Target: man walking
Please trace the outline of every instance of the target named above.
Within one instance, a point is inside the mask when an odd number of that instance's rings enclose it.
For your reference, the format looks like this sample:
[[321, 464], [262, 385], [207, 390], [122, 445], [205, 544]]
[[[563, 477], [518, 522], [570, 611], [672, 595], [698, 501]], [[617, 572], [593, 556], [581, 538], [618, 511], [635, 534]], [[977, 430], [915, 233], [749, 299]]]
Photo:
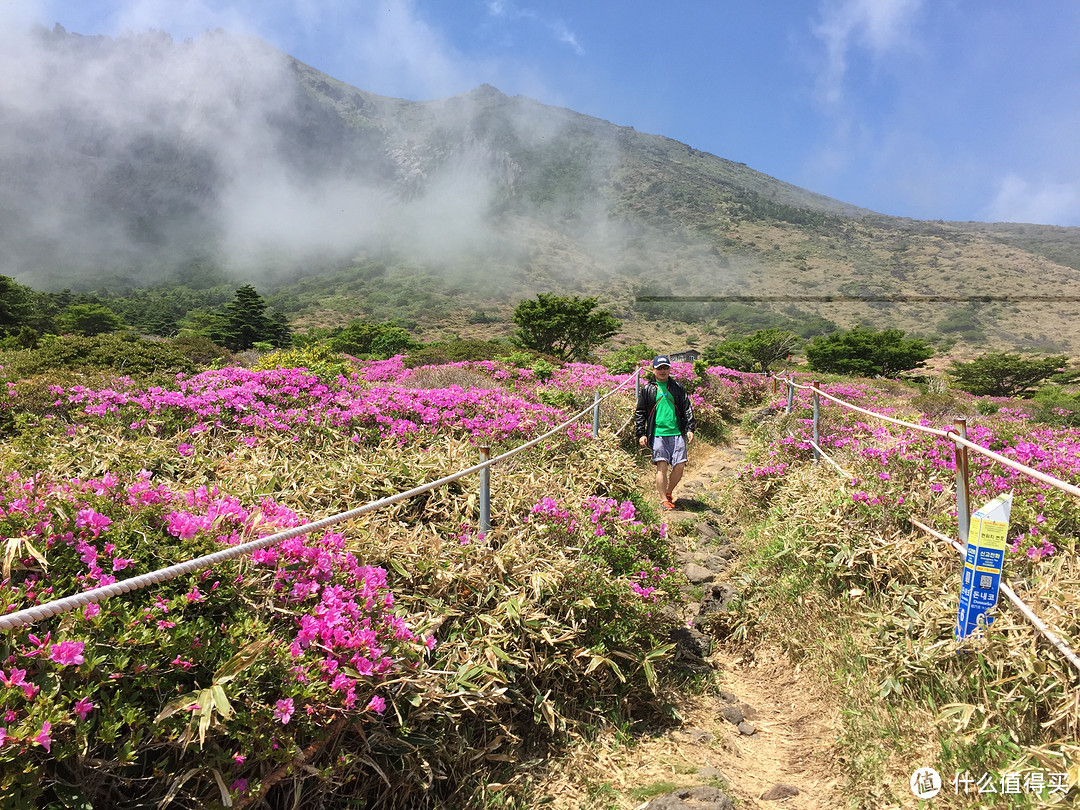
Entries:
[[694, 438], [694, 418], [690, 400], [684, 388], [670, 376], [670, 359], [663, 355], [653, 358], [652, 365], [655, 378], [640, 389], [635, 412], [635, 430], [640, 446], [652, 448], [652, 459], [656, 467], [656, 485], [662, 509], [675, 510], [673, 491], [681, 479], [688, 456], [687, 448]]

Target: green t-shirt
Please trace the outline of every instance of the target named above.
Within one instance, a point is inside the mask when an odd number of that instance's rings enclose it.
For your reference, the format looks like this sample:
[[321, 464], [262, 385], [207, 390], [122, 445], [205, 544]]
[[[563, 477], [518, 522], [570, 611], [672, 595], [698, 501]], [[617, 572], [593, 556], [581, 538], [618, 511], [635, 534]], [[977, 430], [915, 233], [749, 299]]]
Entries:
[[657, 382], [657, 404], [656, 411], [655, 436], [674, 436], [682, 434], [679, 427], [674, 401], [666, 383]]

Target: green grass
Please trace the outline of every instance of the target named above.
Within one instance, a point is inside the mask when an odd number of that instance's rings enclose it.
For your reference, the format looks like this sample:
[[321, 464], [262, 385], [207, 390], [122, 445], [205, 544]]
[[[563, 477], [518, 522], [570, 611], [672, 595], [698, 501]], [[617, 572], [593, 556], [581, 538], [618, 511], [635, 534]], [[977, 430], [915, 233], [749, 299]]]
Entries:
[[645, 801], [663, 795], [667, 794], [679, 789], [679, 785], [671, 782], [661, 781], [653, 784], [632, 789], [630, 793], [631, 798], [637, 801]]

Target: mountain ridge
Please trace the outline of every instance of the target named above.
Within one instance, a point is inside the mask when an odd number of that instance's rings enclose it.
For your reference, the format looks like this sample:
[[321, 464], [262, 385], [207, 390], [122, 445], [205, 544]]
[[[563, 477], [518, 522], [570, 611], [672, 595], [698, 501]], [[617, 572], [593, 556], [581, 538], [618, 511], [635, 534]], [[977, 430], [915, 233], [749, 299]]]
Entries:
[[[0, 272], [36, 286], [90, 289], [174, 282], [193, 268], [214, 267], [285, 293], [301, 281], [315, 291], [328, 269], [343, 279], [354, 269], [381, 264], [385, 285], [423, 278], [460, 294], [462, 310], [487, 307], [504, 315], [514, 300], [543, 291], [598, 295], [630, 320], [678, 319], [703, 333], [726, 331], [715, 309], [641, 308], [632, 300], [640, 293], [772, 296], [904, 294], [956, 296], [1080, 291], [1080, 229], [1012, 223], [956, 223], [895, 218], [826, 197], [683, 143], [483, 85], [452, 97], [417, 102], [380, 96], [342, 82], [256, 39], [215, 31], [178, 45], [160, 31], [113, 40], [39, 30], [27, 48], [27, 80], [21, 94], [0, 104], [0, 177]], [[1080, 341], [1072, 309], [999, 305], [904, 305], [887, 308], [858, 303], [804, 307], [843, 326], [858, 322], [934, 333], [942, 322], [966, 324], [968, 336], [993, 344], [1072, 350]], [[342, 282], [324, 283], [326, 298], [340, 297], [336, 317], [394, 315], [394, 309], [373, 305], [366, 286], [350, 311]], [[311, 292], [290, 314], [319, 321], [318, 292]]]

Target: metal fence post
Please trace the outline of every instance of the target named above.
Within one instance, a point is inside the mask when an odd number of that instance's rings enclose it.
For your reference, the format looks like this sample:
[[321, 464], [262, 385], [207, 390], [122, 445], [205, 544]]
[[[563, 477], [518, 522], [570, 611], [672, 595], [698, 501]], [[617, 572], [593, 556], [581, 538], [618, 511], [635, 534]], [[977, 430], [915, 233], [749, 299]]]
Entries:
[[[490, 530], [490, 467], [484, 467], [480, 472], [480, 492], [479, 507], [480, 511], [479, 528], [480, 533], [487, 534]], [[490, 460], [490, 446], [480, 446], [480, 463]]]
[[793, 412], [794, 398], [794, 382], [789, 378], [786, 382], [787, 384], [787, 401], [785, 413], [789, 415]]
[[821, 454], [819, 450], [820, 442], [819, 430], [820, 420], [820, 399], [818, 389], [819, 384], [816, 380], [812, 382], [812, 406], [813, 420], [812, 432], [814, 447], [814, 464], [819, 463]]
[[[960, 541], [966, 546], [968, 541], [970, 524], [970, 500], [969, 481], [968, 448], [958, 442], [954, 441], [954, 451], [956, 467], [956, 499], [958, 518], [958, 532]], [[955, 432], [962, 438], [967, 439], [965, 418], [955, 418], [954, 423]]]
[[595, 392], [594, 395], [593, 418], [592, 425], [592, 438], [596, 440], [599, 436], [600, 420], [600, 405], [599, 405], [601, 397], [599, 392]]

